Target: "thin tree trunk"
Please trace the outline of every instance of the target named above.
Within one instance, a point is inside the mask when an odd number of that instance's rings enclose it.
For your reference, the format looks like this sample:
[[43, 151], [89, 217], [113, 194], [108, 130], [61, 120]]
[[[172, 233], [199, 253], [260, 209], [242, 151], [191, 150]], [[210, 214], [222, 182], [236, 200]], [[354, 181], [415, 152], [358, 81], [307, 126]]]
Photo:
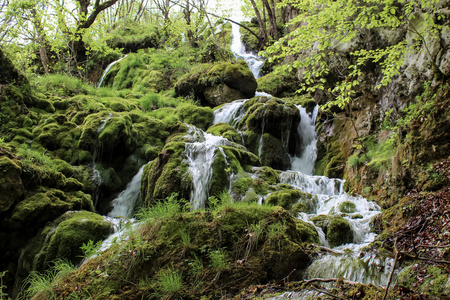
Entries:
[[259, 11], [254, 0], [250, 0], [254, 9], [258, 22], [259, 26], [259, 31], [260, 41], [263, 41], [264, 44], [268, 39], [266, 28], [266, 25], [261, 18], [260, 12]]

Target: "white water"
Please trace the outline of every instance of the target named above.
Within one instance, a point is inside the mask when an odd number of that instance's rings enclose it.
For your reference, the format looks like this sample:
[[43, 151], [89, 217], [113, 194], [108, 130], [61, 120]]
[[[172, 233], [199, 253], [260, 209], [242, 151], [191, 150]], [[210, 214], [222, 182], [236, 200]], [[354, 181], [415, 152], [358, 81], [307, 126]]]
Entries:
[[97, 88], [101, 88], [100, 87], [105, 77], [112, 67], [113, 66], [127, 56], [126, 54], [125, 56], [109, 64], [103, 73], [103, 74], [97, 86]]
[[113, 209], [108, 213], [108, 216], [113, 217], [123, 217], [127, 218], [131, 217], [134, 208], [139, 198], [140, 192], [140, 185], [143, 172], [145, 165], [140, 168], [138, 172], [127, 186], [126, 189], [121, 192], [112, 202]]
[[318, 111], [318, 106], [315, 107], [311, 115], [308, 114], [304, 108], [299, 105], [296, 107], [300, 110], [301, 120], [298, 126], [297, 130], [302, 142], [301, 144], [300, 155], [298, 156], [291, 157], [291, 169], [299, 171], [305, 174], [312, 175], [314, 170], [314, 166], [317, 156], [317, 136], [315, 130], [315, 124]]
[[231, 50], [234, 54], [237, 59], [242, 59], [246, 61], [255, 78], [260, 78], [260, 71], [262, 67], [264, 60], [260, 57], [251, 53], [245, 51], [245, 48], [241, 40], [241, 35], [239, 30], [240, 26], [231, 22], [232, 28], [232, 39]]
[[192, 179], [192, 188], [190, 198], [191, 204], [193, 209], [201, 209], [205, 208], [206, 202], [209, 196], [209, 191], [213, 174], [212, 165], [216, 156], [216, 151], [219, 147], [219, 145], [225, 145], [228, 141], [227, 139], [207, 133], [206, 133], [200, 129], [190, 126], [186, 137], [191, 138], [191, 142], [185, 143], [185, 152], [187, 157], [188, 169]]
[[213, 124], [222, 123], [227, 123], [231, 125], [236, 125], [236, 127], [245, 115], [244, 104], [249, 100], [247, 99], [243, 100], [237, 100], [227, 104], [218, 109], [214, 113], [214, 119]]

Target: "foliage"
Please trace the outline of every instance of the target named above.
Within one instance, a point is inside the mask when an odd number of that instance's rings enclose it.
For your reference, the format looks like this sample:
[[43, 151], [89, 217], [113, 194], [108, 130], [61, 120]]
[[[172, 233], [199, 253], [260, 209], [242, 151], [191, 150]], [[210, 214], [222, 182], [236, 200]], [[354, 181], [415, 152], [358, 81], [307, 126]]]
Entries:
[[[283, 66], [284, 71], [299, 70], [303, 78], [300, 92], [313, 92], [317, 89], [326, 89], [326, 78], [330, 71], [327, 59], [336, 55], [340, 46], [350, 43], [361, 31], [379, 28], [391, 30], [408, 27], [412, 27], [415, 34], [414, 41], [401, 41], [383, 48], [376, 48], [359, 50], [353, 49], [349, 51], [354, 60], [347, 70], [340, 70], [344, 74], [341, 82], [335, 85], [333, 92], [338, 94], [336, 100], [330, 102], [327, 106], [336, 105], [343, 108], [350, 99], [354, 93], [354, 87], [359, 85], [359, 76], [363, 67], [370, 62], [377, 64], [381, 69], [383, 76], [378, 87], [388, 85], [398, 74], [407, 54], [418, 51], [427, 51], [425, 38], [441, 30], [442, 26], [437, 24], [434, 18], [438, 1], [417, 0], [411, 1], [371, 0], [360, 2], [351, 1], [291, 0], [283, 0], [279, 6], [281, 8], [291, 5], [299, 11], [298, 15], [290, 21], [288, 25], [295, 29], [271, 46], [267, 48], [263, 55], [269, 58], [269, 61], [282, 61], [293, 54], [296, 60]], [[418, 28], [414, 27], [413, 22], [417, 11], [422, 11], [424, 20], [423, 25]], [[422, 43], [426, 45], [422, 48], [418, 47]], [[438, 21], [443, 17], [437, 14]]]
[[157, 278], [157, 283], [156, 290], [164, 296], [173, 297], [182, 290], [182, 274], [179, 272], [171, 268], [164, 270], [162, 270]]
[[147, 207], [142, 208], [136, 215], [138, 219], [144, 222], [149, 221], [156, 218], [170, 218], [177, 214], [184, 212], [189, 210], [189, 206], [184, 199], [177, 199], [178, 195], [177, 193], [173, 193], [172, 195], [168, 197], [164, 200], [157, 201], [154, 205]]
[[222, 271], [228, 269], [229, 266], [227, 262], [227, 254], [225, 250], [223, 249], [216, 249], [218, 250], [214, 250], [209, 253], [210, 263], [212, 268], [217, 271]]
[[0, 272], [0, 300], [10, 300], [11, 298], [7, 296], [9, 295], [3, 290], [7, 288], [3, 283], [3, 277], [6, 275], [7, 271], [2, 271], [4, 272]]
[[53, 262], [53, 265], [46, 273], [42, 274], [35, 271], [31, 272], [24, 282], [24, 287], [23, 294], [19, 295], [19, 299], [30, 299], [37, 296], [37, 299], [50, 299], [55, 298], [55, 294], [53, 290], [53, 286], [55, 282], [62, 280], [68, 277], [68, 276], [77, 269], [73, 265], [66, 261], [62, 260], [57, 260]]
[[93, 240], [90, 240], [86, 243], [82, 243], [84, 244], [80, 247], [83, 252], [84, 257], [87, 259], [88, 259], [94, 255], [98, 254], [98, 252], [101, 246], [103, 241], [99, 240], [95, 244]]

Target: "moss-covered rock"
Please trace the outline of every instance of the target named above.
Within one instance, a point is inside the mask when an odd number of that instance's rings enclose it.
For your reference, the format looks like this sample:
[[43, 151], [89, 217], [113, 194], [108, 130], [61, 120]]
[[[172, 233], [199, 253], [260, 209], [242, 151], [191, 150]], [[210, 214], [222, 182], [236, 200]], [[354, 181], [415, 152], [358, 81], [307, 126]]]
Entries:
[[63, 221], [57, 225], [56, 229], [50, 238], [47, 245], [43, 245], [42, 258], [43, 266], [36, 266], [40, 269], [44, 269], [51, 262], [57, 259], [63, 259], [76, 264], [82, 260], [83, 253], [80, 247], [90, 241], [96, 242], [105, 239], [109, 234], [111, 230], [111, 223], [107, 221], [101, 216], [97, 214], [85, 211], [80, 211], [78, 212], [69, 212], [63, 215]]
[[401, 270], [397, 277], [397, 281], [399, 285], [416, 290], [417, 292], [439, 297], [439, 296], [444, 295], [450, 295], [450, 280], [448, 272], [446, 272], [444, 268], [429, 265], [427, 266], [417, 264], [409, 266]]
[[317, 197], [299, 190], [292, 189], [283, 190], [274, 192], [269, 195], [266, 200], [266, 203], [273, 205], [283, 206], [282, 207], [295, 213], [303, 212], [308, 213], [314, 213], [317, 209], [317, 205], [318, 201]]
[[79, 210], [84, 209], [90, 211], [94, 210], [93, 204], [90, 195], [87, 195], [80, 191], [72, 192], [66, 192], [56, 189], [48, 189], [48, 190], [36, 193], [26, 198], [13, 207], [11, 217], [6, 221], [10, 224], [18, 228], [23, 228], [29, 226], [34, 226], [38, 228], [47, 222], [52, 220], [67, 211], [72, 210]]
[[291, 76], [286, 76], [278, 73], [272, 72], [257, 79], [258, 85], [258, 91], [266, 92], [276, 97], [289, 97], [293, 96], [298, 89], [299, 85], [295, 77]]
[[315, 173], [318, 175], [324, 175], [331, 178], [343, 178], [345, 166], [346, 162], [342, 143], [338, 141], [334, 141], [326, 146], [326, 155], [316, 162], [315, 169]]
[[213, 107], [224, 103], [228, 103], [238, 99], [243, 99], [252, 97], [255, 93], [257, 84], [255, 78], [244, 61], [229, 63], [205, 64], [194, 67], [190, 73], [180, 78], [175, 87], [176, 96], [192, 96], [200, 100], [205, 104]]
[[195, 126], [204, 130], [206, 130], [213, 123], [214, 117], [214, 113], [210, 107], [202, 107], [194, 105], [187, 104], [185, 105], [180, 105], [175, 111], [181, 121]]
[[330, 222], [327, 228], [327, 233], [326, 235], [331, 247], [333, 247], [353, 242], [353, 232], [350, 223], [342, 217], [334, 217]]
[[[7, 211], [13, 204], [20, 200], [24, 197], [25, 191], [21, 178], [21, 174], [22, 170], [20, 162], [16, 160], [10, 158], [6, 156], [0, 156], [0, 213]], [[2, 151], [0, 147], [0, 154]]]
[[210, 133], [217, 136], [221, 136], [235, 143], [242, 144], [242, 138], [239, 132], [234, 128], [228, 124], [224, 123], [218, 123], [208, 128], [207, 133]]
[[143, 201], [148, 205], [159, 199], [163, 199], [170, 196], [172, 193], [177, 192], [181, 198], [189, 199], [189, 195], [191, 184], [191, 179], [185, 159], [184, 155], [185, 143], [180, 141], [172, 141], [167, 143], [158, 157], [144, 168], [143, 176], [141, 182], [141, 193]]

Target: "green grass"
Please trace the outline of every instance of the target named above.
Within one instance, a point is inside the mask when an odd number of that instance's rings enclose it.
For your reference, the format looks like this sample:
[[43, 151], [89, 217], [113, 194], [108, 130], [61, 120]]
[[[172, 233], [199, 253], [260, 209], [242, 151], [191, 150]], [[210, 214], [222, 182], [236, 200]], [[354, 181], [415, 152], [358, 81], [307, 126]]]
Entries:
[[229, 265], [227, 261], [227, 254], [225, 250], [223, 249], [217, 249], [219, 250], [214, 250], [209, 253], [210, 262], [210, 266], [216, 271], [221, 271], [225, 270], [229, 268]]
[[159, 276], [157, 277], [157, 281], [156, 290], [160, 293], [164, 295], [164, 296], [173, 297], [182, 290], [182, 274], [179, 272], [171, 268], [169, 268], [160, 272]]
[[159, 219], [170, 218], [177, 214], [189, 211], [189, 209], [186, 204], [186, 200], [182, 199], [178, 200], [178, 193], [174, 193], [169, 197], [164, 200], [157, 201], [153, 206], [147, 207], [142, 208], [136, 215], [139, 220], [143, 222], [149, 221], [153, 219]]

